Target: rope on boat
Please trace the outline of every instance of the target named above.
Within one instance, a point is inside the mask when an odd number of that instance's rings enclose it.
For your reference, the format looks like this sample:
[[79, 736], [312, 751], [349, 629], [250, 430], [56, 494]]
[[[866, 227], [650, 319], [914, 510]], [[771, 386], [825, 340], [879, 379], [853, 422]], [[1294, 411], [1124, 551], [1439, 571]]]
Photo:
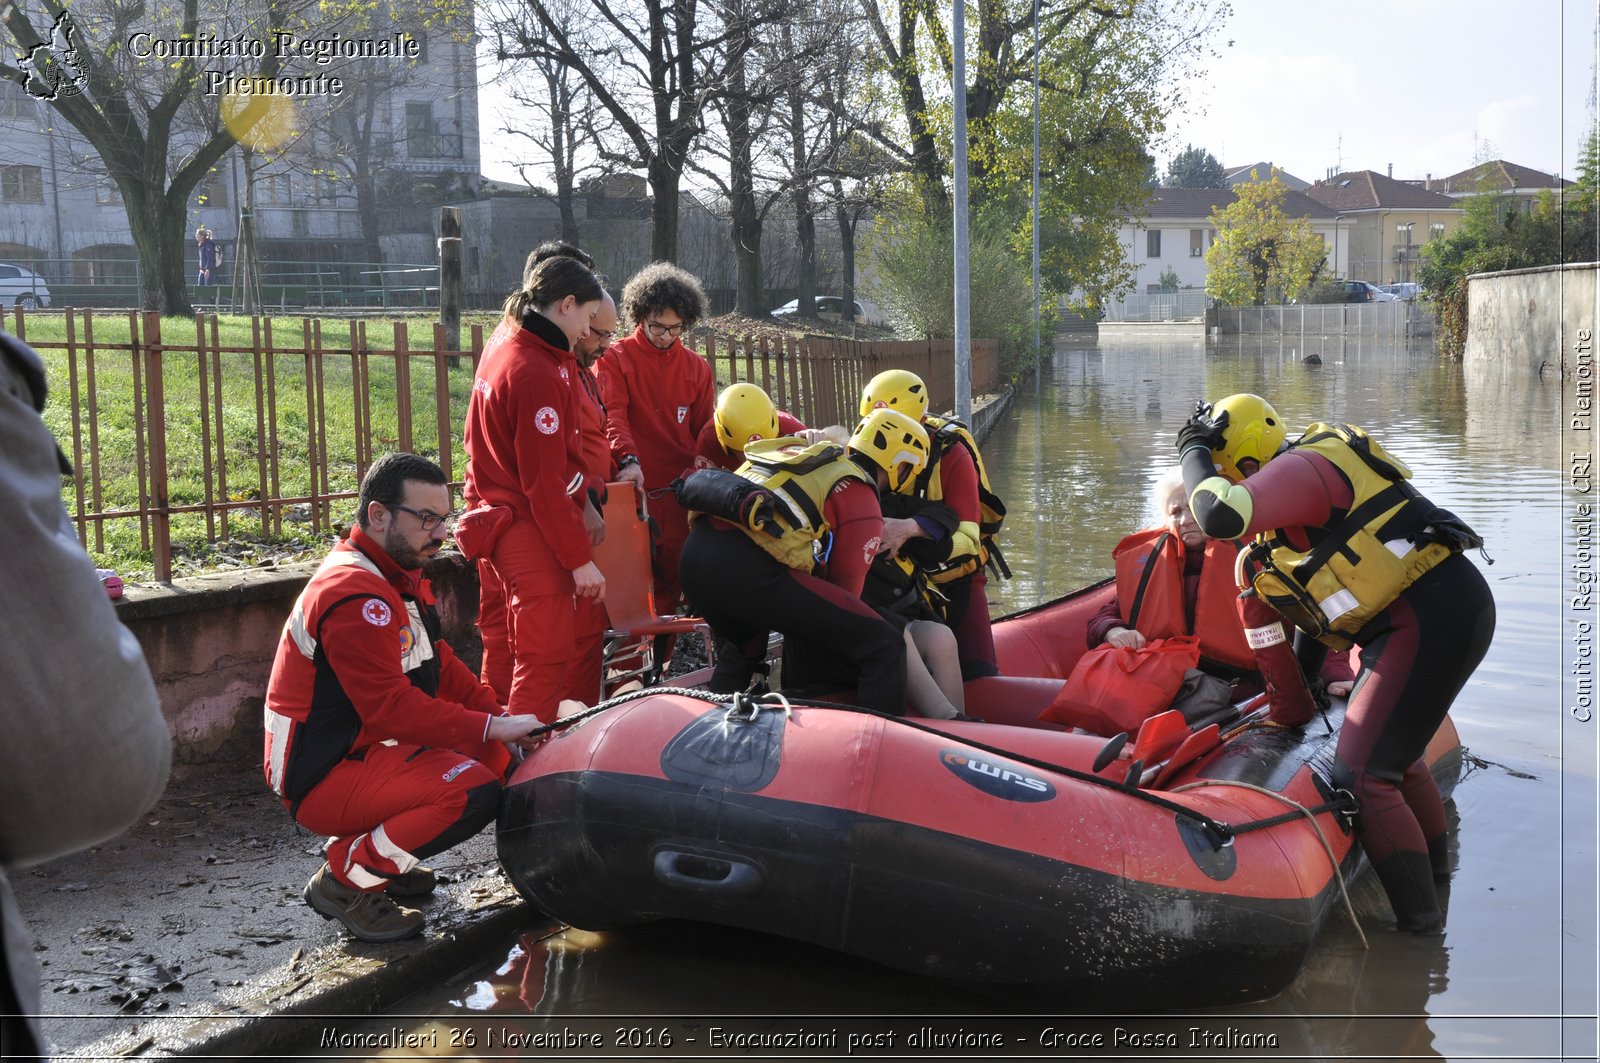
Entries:
[[1202, 779], [1178, 787], [1172, 792], [1182, 792], [1205, 787], [1231, 787], [1245, 789], [1266, 795], [1292, 807], [1293, 811], [1280, 816], [1235, 828], [1236, 832], [1245, 829], [1257, 829], [1275, 823], [1303, 817], [1310, 823], [1330, 862], [1346, 912], [1365, 949], [1371, 948], [1353, 908], [1340, 865], [1322, 828], [1315, 818], [1318, 811], [1329, 809], [1335, 802], [1326, 802], [1314, 809], [1301, 805], [1285, 795], [1254, 784], [1233, 780]]
[[[632, 701], [664, 694], [676, 695], [715, 704], [730, 704], [729, 720], [747, 723], [765, 708], [783, 711], [789, 717], [794, 706], [832, 709], [872, 716], [945, 739], [953, 739], [988, 753], [1095, 786], [1110, 789], [1161, 808], [1200, 825], [1219, 849], [1236, 835], [1269, 828], [1298, 819], [1302, 813], [1310, 817], [1328, 811], [1349, 815], [1355, 811], [1354, 798], [1340, 790], [1334, 799], [1309, 808], [1269, 790], [1241, 782], [1215, 783], [1251, 788], [1276, 797], [1300, 811], [1235, 825], [1219, 821], [1193, 808], [1164, 798], [1140, 787], [998, 747], [963, 736], [959, 738], [910, 718], [851, 704], [808, 699], [790, 699], [771, 691], [757, 697], [746, 693], [717, 694], [694, 688], [650, 687], [622, 694], [530, 732], [530, 739], [573, 726], [608, 709]], [[1247, 729], [1248, 725], [1228, 732], [1228, 738]], [[1193, 784], [1172, 792], [1190, 789]]]

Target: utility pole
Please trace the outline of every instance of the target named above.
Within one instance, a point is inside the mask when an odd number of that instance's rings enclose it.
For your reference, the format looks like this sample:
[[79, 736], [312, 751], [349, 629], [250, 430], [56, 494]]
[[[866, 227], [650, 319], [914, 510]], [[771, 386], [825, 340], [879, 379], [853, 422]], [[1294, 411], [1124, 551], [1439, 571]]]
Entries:
[[972, 410], [969, 264], [967, 144], [967, 129], [965, 75], [965, 21], [964, 0], [953, 0], [953, 91], [954, 143], [953, 147], [954, 199], [953, 217], [954, 241], [955, 414], [958, 420], [970, 423]]

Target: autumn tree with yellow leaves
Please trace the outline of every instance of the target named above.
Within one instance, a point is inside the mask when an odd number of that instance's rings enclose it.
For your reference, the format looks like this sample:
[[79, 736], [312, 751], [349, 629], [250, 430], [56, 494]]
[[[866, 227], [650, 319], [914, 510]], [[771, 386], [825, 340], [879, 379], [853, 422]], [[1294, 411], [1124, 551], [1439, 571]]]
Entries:
[[1266, 302], [1294, 299], [1311, 285], [1327, 258], [1324, 238], [1313, 232], [1307, 219], [1286, 215], [1282, 207], [1287, 188], [1274, 172], [1263, 182], [1254, 171], [1251, 182], [1237, 186], [1235, 202], [1212, 211], [1211, 220], [1217, 236], [1206, 254], [1207, 271], [1206, 294], [1228, 305], [1260, 305]]

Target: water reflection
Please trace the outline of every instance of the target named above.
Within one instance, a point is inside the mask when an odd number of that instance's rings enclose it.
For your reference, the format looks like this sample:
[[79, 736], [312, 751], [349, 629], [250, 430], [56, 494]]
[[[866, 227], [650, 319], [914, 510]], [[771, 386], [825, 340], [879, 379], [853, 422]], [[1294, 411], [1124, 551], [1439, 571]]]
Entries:
[[[1387, 905], [1369, 876], [1351, 890], [1368, 945], [1342, 915], [1333, 917], [1292, 988], [1273, 1000], [1190, 1016], [1119, 1019], [1122, 1027], [1154, 1034], [1207, 1022], [1278, 1033], [1277, 1051], [1257, 1058], [1563, 1058], [1561, 1013], [1594, 1012], [1594, 924], [1575, 915], [1562, 888], [1578, 881], [1593, 907], [1594, 753], [1570, 742], [1563, 731], [1562, 490], [1566, 459], [1561, 439], [1560, 382], [1529, 377], [1486, 378], [1437, 359], [1426, 346], [1359, 338], [1272, 336], [1215, 344], [1138, 340], [1062, 345], [984, 445], [991, 480], [1010, 507], [1002, 542], [1015, 579], [989, 588], [997, 613], [1022, 608], [1109, 574], [1110, 551], [1121, 536], [1149, 521], [1147, 489], [1175, 457], [1173, 435], [1197, 399], [1250, 390], [1268, 396], [1294, 428], [1321, 418], [1364, 425], [1414, 470], [1417, 487], [1477, 527], [1496, 562], [1484, 569], [1496, 596], [1499, 624], [1494, 646], [1453, 711], [1467, 747], [1485, 763], [1459, 787], [1451, 809], [1457, 861], [1444, 936], [1417, 939], [1383, 930]], [[959, 988], [903, 975], [811, 947], [734, 930], [669, 924], [594, 935], [575, 932], [510, 941], [481, 968], [400, 1009], [416, 1015], [515, 1014], [536, 1016], [629, 1014], [986, 1015], [997, 1006]], [[1565, 839], [1590, 839], [1563, 855]]]

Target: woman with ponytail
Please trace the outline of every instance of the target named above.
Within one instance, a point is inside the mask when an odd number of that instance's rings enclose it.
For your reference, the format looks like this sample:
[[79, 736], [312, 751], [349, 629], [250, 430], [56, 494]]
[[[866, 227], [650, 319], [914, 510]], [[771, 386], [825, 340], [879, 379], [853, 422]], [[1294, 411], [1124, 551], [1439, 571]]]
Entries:
[[605, 580], [595, 565], [581, 507], [585, 499], [578, 394], [571, 384], [577, 366], [572, 347], [589, 335], [591, 319], [602, 309], [606, 292], [592, 271], [574, 258], [554, 257], [532, 264], [521, 287], [505, 303], [505, 317], [484, 349], [470, 397], [464, 435], [468, 459], [464, 490], [469, 508], [456, 535], [463, 552], [480, 560], [480, 576], [504, 597], [505, 651], [486, 646], [483, 676], [513, 713], [535, 713], [548, 722], [554, 720], [562, 682], [574, 655], [575, 598], [603, 599]]

